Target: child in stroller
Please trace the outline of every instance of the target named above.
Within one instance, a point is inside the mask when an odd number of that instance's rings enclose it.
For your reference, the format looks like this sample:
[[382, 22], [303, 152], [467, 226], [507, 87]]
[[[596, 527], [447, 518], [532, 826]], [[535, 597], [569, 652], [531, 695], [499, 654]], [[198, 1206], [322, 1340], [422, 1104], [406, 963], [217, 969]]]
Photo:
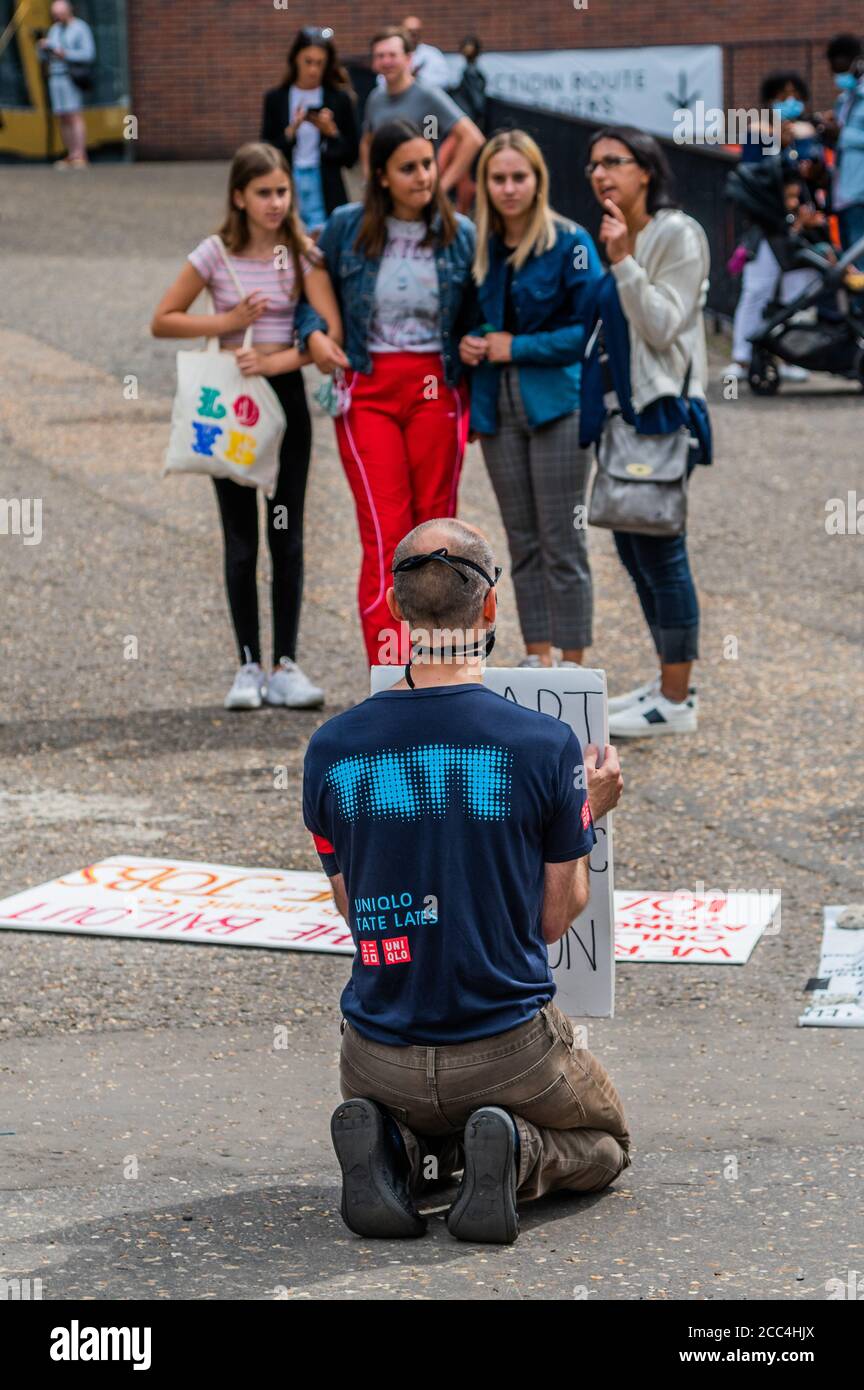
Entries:
[[745, 329], [751, 348], [747, 376], [755, 394], [775, 395], [783, 377], [801, 380], [814, 369], [858, 380], [864, 388], [864, 314], [859, 293], [864, 287], [864, 277], [853, 266], [864, 249], [864, 238], [839, 260], [828, 238], [825, 215], [810, 202], [806, 185], [795, 165], [784, 165], [779, 158], [765, 158], [758, 164], [741, 165], [730, 173], [727, 185], [728, 195], [742, 208], [750, 225], [744, 242], [751, 256], [759, 257], [768, 276], [773, 276], [772, 293], [758, 296], [765, 316], [742, 324], [742, 313], [736, 315], [736, 337], [742, 337]]

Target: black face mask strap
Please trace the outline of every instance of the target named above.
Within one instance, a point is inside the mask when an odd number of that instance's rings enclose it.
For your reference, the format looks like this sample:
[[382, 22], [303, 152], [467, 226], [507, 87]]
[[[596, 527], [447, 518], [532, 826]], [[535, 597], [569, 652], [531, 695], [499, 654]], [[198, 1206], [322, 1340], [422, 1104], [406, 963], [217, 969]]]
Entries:
[[[409, 556], [392, 569], [394, 574], [418, 568], [434, 560], [447, 564], [459, 577], [463, 583], [468, 583], [467, 577], [459, 571], [458, 565], [469, 567], [482, 576], [490, 586], [490, 590], [496, 586], [499, 572], [492, 578], [479, 565], [467, 558], [450, 555], [446, 546], [430, 553]], [[487, 633], [485, 647], [485, 657], [489, 656], [494, 646], [496, 638], [495, 629], [491, 628]], [[411, 656], [404, 668], [404, 677], [410, 690], [416, 689], [411, 673]], [[478, 655], [476, 651], [471, 655]]]

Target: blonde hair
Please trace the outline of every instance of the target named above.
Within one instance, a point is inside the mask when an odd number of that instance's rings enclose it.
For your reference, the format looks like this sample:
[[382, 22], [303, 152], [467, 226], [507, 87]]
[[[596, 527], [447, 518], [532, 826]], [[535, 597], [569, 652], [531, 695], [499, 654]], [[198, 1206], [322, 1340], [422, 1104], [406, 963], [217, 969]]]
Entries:
[[293, 176], [284, 155], [272, 145], [264, 142], [249, 142], [238, 149], [233, 157], [229, 172], [227, 204], [227, 215], [218, 233], [229, 252], [242, 252], [249, 243], [250, 235], [246, 211], [234, 205], [234, 191], [243, 191], [252, 180], [277, 170], [287, 176], [292, 194], [289, 208], [277, 232], [284, 237], [291, 255], [295, 273], [295, 284], [298, 298], [302, 287], [300, 256], [308, 252], [313, 244], [304, 229], [298, 213]]
[[556, 223], [561, 220], [549, 206], [549, 173], [540, 148], [531, 136], [520, 129], [500, 131], [490, 139], [481, 152], [476, 175], [476, 249], [474, 263], [474, 276], [477, 284], [483, 284], [489, 269], [489, 239], [492, 234], [503, 236], [505, 223], [492, 204], [487, 187], [487, 171], [492, 158], [503, 150], [512, 149], [525, 158], [537, 177], [537, 186], [533, 213], [522, 238], [507, 259], [514, 269], [520, 269], [531, 255], [541, 255], [556, 244]]

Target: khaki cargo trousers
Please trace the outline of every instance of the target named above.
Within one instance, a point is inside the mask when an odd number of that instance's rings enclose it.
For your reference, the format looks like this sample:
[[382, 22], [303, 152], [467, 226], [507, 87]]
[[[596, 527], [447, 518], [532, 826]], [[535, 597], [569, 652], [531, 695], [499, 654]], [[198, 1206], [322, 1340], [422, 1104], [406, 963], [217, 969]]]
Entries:
[[412, 1192], [419, 1195], [428, 1179], [444, 1179], [463, 1168], [462, 1134], [470, 1114], [481, 1106], [496, 1105], [510, 1110], [518, 1128], [521, 1146], [516, 1190], [520, 1200], [531, 1200], [558, 1189], [588, 1192], [604, 1189], [630, 1164], [630, 1139], [620, 1098], [604, 1068], [588, 1050], [575, 1045], [573, 1026], [551, 1000], [533, 1019], [507, 1032], [465, 1043], [434, 1047], [381, 1045], [361, 1035], [343, 1019], [339, 1083], [343, 1099], [363, 1097], [381, 1104], [399, 1124], [410, 1164]]

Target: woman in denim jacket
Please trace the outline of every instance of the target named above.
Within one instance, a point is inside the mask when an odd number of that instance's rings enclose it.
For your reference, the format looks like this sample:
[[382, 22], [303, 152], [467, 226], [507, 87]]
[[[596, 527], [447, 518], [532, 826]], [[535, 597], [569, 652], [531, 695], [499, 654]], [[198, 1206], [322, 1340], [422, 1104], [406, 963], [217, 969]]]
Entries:
[[563, 664], [579, 663], [592, 640], [592, 585], [586, 545], [585, 494], [590, 461], [579, 443], [580, 376], [593, 286], [602, 276], [599, 258], [589, 233], [557, 216], [548, 206], [549, 173], [535, 140], [520, 130], [499, 132], [484, 148], [477, 171], [477, 251], [473, 269], [484, 327], [461, 340], [461, 359], [473, 368], [471, 383], [472, 429], [477, 432], [508, 536], [514, 586], [526, 655], [522, 666], [553, 665], [552, 645], [561, 649]]
[[434, 147], [412, 123], [402, 120], [380, 126], [370, 146], [370, 177], [364, 203], [340, 207], [329, 217], [318, 243], [339, 304], [346, 335], [344, 351], [322, 318], [304, 304], [297, 315], [298, 337], [323, 372], [344, 371], [343, 390], [349, 406], [335, 421], [340, 455], [355, 501], [363, 552], [359, 585], [360, 614], [369, 663], [406, 660], [386, 599], [394, 548], [407, 532], [426, 519], [456, 516], [458, 484], [468, 432], [468, 398], [457, 346], [471, 301], [471, 268], [475, 241], [473, 224], [453, 211], [439, 192]]

